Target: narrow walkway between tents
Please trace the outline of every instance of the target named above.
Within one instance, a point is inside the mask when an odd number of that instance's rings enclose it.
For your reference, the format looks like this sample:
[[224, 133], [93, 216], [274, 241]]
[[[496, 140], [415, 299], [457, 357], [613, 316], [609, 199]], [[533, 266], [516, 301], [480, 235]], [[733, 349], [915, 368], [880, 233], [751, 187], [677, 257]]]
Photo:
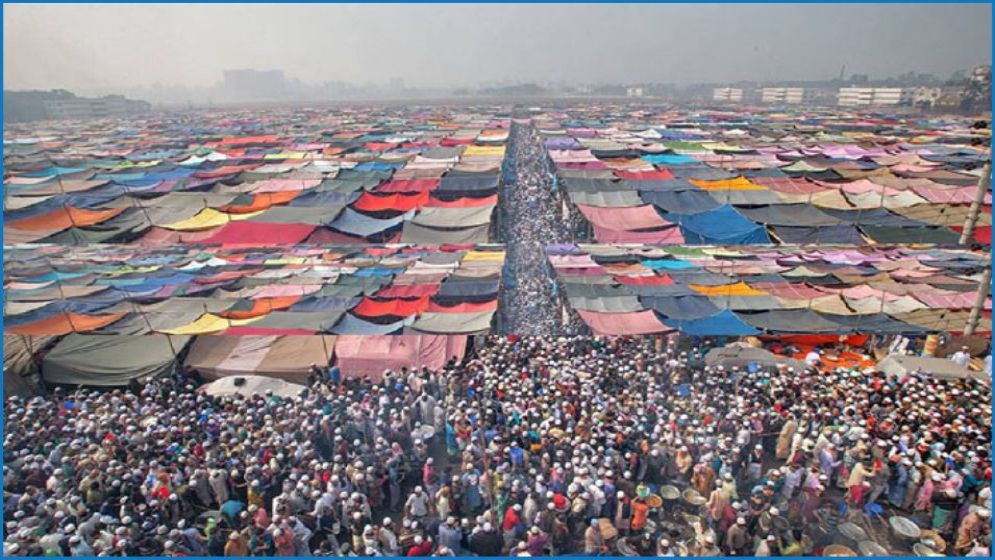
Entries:
[[539, 135], [532, 126], [516, 122], [512, 125], [501, 197], [501, 237], [506, 245], [506, 254], [502, 308], [504, 313], [501, 331], [508, 333], [526, 335], [553, 335], [562, 332], [562, 305], [553, 274], [546, 259], [544, 248], [547, 244], [569, 241], [568, 231], [562, 221], [563, 201], [554, 181], [551, 166]]

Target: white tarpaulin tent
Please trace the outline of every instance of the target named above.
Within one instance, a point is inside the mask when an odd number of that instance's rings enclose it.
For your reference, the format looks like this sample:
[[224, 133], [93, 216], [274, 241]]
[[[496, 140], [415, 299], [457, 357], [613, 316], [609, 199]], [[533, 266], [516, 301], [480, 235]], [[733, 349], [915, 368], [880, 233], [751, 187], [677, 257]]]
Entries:
[[899, 376], [916, 371], [941, 379], [974, 379], [990, 383], [990, 379], [985, 374], [962, 367], [947, 359], [930, 357], [921, 357], [896, 354], [891, 354], [877, 364], [877, 369], [891, 376]]
[[201, 390], [212, 396], [228, 396], [238, 394], [249, 396], [254, 394], [263, 395], [268, 391], [277, 396], [288, 398], [296, 397], [306, 386], [274, 378], [250, 375], [243, 376], [232, 376], [224, 377], [203, 386]]

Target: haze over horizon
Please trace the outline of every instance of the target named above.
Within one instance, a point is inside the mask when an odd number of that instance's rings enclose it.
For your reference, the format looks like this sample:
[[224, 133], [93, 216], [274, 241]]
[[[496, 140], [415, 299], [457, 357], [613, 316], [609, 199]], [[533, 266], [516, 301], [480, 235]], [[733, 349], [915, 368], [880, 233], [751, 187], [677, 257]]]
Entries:
[[68, 5], [5, 4], [4, 8], [4, 88], [110, 92], [157, 85], [209, 88], [220, 81], [224, 70], [237, 68], [282, 69], [288, 77], [313, 85], [325, 82], [382, 83], [397, 77], [412, 87], [461, 87], [485, 82], [644, 83], [690, 83], [832, 79], [844, 64], [847, 72], [887, 78], [913, 70], [946, 78], [954, 71], [991, 63], [991, 5], [969, 4], [907, 5], [896, 4], [796, 5], [451, 5], [412, 4], [400, 5], [164, 5], [160, 4]]

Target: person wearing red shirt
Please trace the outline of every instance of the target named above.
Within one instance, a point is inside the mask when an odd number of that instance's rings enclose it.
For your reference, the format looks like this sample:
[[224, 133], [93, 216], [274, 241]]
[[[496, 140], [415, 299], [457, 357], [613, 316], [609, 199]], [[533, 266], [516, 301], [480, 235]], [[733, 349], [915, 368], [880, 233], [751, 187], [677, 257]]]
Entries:
[[429, 556], [431, 553], [433, 544], [432, 543], [431, 538], [423, 538], [420, 534], [414, 538], [414, 545], [408, 550], [407, 557], [418, 557]]

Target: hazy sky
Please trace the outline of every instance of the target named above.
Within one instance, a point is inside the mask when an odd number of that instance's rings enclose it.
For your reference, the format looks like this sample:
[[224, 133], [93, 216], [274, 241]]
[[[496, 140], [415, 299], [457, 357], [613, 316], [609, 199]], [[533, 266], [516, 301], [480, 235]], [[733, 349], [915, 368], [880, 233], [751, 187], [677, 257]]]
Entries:
[[698, 82], [832, 78], [845, 63], [848, 72], [887, 78], [910, 70], [934, 73], [944, 78], [955, 70], [991, 62], [991, 5], [928, 5], [565, 5], [346, 5], [50, 5], [4, 4], [4, 88], [108, 89], [163, 84], [210, 85], [220, 81], [224, 68], [284, 69], [288, 76], [311, 84], [334, 80], [362, 83], [400, 77], [413, 86], [471, 85], [492, 80], [592, 82]]

